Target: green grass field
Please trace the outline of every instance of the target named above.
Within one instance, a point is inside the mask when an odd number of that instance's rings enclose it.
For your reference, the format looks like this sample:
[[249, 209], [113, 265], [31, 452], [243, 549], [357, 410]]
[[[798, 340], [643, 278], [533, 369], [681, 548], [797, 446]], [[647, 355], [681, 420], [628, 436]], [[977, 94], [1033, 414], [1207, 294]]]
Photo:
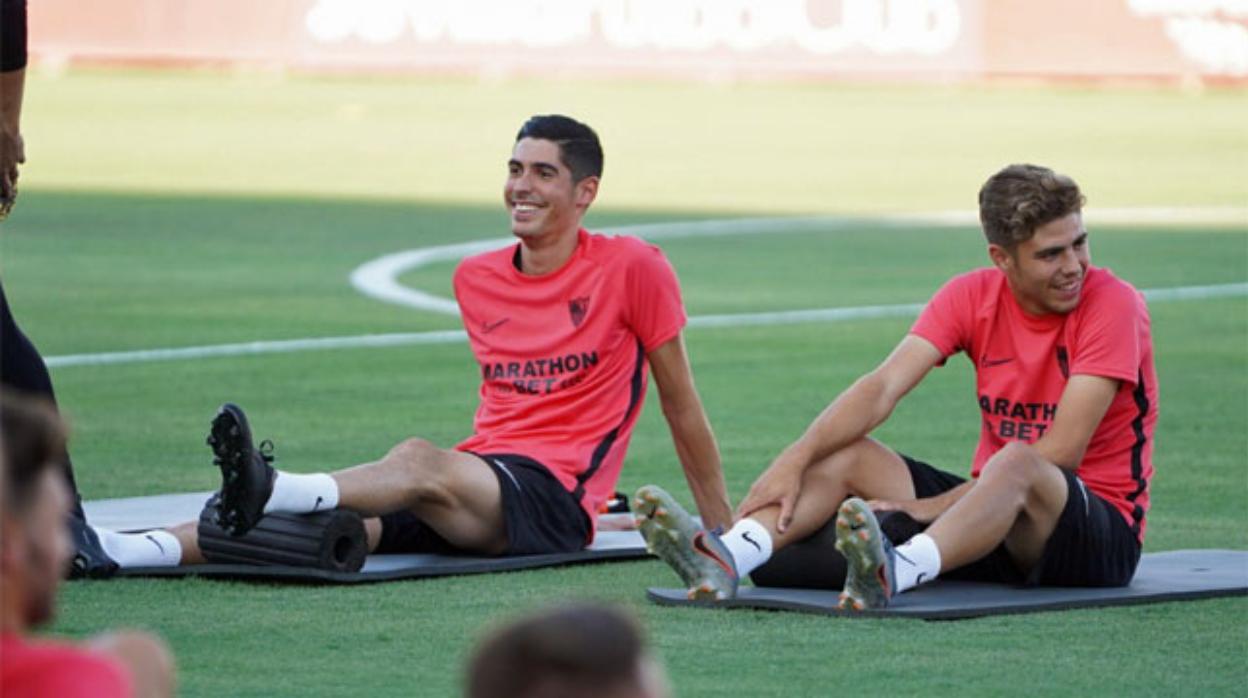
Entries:
[[[1036, 160], [1069, 172], [1088, 190], [1091, 219], [1097, 206], [1234, 206], [1242, 219], [1227, 225], [1103, 226], [1092, 228], [1093, 260], [1144, 288], [1248, 282], [1248, 98], [1243, 93], [1122, 90], [677, 85], [301, 79], [173, 73], [84, 72], [30, 78], [26, 119], [29, 158], [19, 207], [0, 233], [0, 274], [18, 319], [46, 356], [252, 341], [455, 328], [456, 320], [372, 301], [351, 289], [346, 277], [359, 263], [404, 249], [505, 235], [499, 197], [511, 136], [530, 112], [568, 110], [598, 125], [607, 146], [607, 176], [591, 227], [743, 215], [909, 211], [971, 207], [980, 180], [1007, 161]], [[466, 653], [487, 628], [524, 610], [570, 599], [605, 599], [636, 610], [663, 658], [679, 695], [825, 695], [864, 688], [899, 694], [1136, 694], [1243, 695], [1248, 689], [1248, 601], [1242, 598], [941, 623], [828, 619], [789, 614], [662, 609], [646, 603], [643, 589], [677, 581], [660, 562], [646, 561], [343, 588], [145, 580], [70, 583], [53, 633], [77, 638], [117, 625], [155, 629], [174, 646], [183, 695], [454, 695]], [[88, 498], [212, 489], [218, 478], [201, 440], [218, 403], [240, 401], [290, 470], [315, 471], [374, 458], [408, 434], [451, 445], [469, 429], [477, 373], [465, 345], [453, 344], [56, 368], [57, 395], [75, 427], [72, 448], [81, 489]], [[1248, 299], [1239, 297], [1152, 304], [1161, 396], [1147, 551], [1203, 547], [1248, 548]], [[920, 302], [952, 273], [984, 262], [983, 244], [973, 228], [864, 224], [818, 230], [662, 240], [681, 278], [690, 315]], [[890, 350], [910, 322], [894, 319], [687, 331], [697, 381], [717, 433], [733, 499], [833, 396]], [[958, 472], [966, 470], [978, 430], [970, 366], [957, 359], [928, 378], [877, 434], [887, 444]], [[655, 481], [691, 502], [653, 397], [634, 436], [620, 490]], [[408, 273], [404, 283], [438, 293], [449, 288], [449, 262]]]

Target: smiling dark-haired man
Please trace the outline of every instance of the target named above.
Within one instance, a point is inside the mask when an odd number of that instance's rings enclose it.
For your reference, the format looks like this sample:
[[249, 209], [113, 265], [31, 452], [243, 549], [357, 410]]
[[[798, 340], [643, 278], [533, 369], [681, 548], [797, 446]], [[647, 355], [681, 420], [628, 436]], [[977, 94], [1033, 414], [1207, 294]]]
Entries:
[[[454, 273], [454, 290], [482, 380], [472, 434], [453, 448], [441, 448], [421, 438], [405, 439], [377, 460], [332, 473], [296, 474], [274, 469], [254, 441], [247, 418], [237, 405], [225, 404], [213, 420], [209, 441], [223, 476], [216, 520], [235, 536], [247, 532], [266, 512], [305, 513], [343, 507], [364, 514], [370, 552], [469, 552], [510, 555], [576, 551], [592, 541], [600, 508], [613, 494], [644, 398], [649, 374], [653, 374], [678, 457], [704, 520], [711, 525], [730, 524], [731, 516], [716, 441], [696, 390], [682, 334], [686, 318], [676, 275], [660, 249], [635, 238], [592, 234], [580, 225], [600, 186], [604, 154], [592, 128], [563, 115], [532, 116], [518, 132], [508, 163], [503, 195], [516, 245], [464, 259]], [[195, 523], [174, 528], [181, 563], [203, 562]]]

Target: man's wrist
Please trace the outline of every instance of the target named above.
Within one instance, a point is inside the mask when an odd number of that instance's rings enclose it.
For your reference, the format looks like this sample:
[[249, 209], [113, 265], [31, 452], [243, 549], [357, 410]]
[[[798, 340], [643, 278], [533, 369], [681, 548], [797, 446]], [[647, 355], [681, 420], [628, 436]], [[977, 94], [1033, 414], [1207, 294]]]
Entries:
[[0, 127], [14, 134], [20, 133], [20, 119], [23, 100], [25, 69], [0, 73]]

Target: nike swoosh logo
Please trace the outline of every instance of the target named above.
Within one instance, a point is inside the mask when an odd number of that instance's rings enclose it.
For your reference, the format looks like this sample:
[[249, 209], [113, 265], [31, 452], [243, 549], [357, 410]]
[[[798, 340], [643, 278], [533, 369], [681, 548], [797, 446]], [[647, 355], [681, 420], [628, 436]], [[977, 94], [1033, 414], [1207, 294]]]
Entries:
[[709, 548], [705, 542], [705, 533], [701, 531], [695, 534], [692, 543], [695, 551], [709, 558], [730, 574], [734, 573], [731, 566], [725, 561], [714, 551]]
[[749, 543], [754, 547], [761, 553], [761, 545], [757, 542], [751, 538], [749, 532], [742, 532], [742, 539]]
[[482, 334], [488, 334], [508, 322], [510, 318], [503, 318], [492, 323], [482, 322], [481, 327]]
[[312, 512], [316, 512], [320, 510], [320, 506], [323, 501], [323, 496], [318, 496], [315, 501], [314, 506]]
[[149, 534], [144, 537], [150, 541], [157, 546], [159, 550], [162, 555], [165, 553], [165, 549], [163, 547], [155, 537]]
[[981, 361], [981, 366], [986, 367], [994, 367], [1012, 362], [1014, 359], [1012, 358], [996, 359], [991, 360], [986, 358]]
[[916, 586], [923, 583], [927, 576], [925, 572], [919, 572], [916, 578]]

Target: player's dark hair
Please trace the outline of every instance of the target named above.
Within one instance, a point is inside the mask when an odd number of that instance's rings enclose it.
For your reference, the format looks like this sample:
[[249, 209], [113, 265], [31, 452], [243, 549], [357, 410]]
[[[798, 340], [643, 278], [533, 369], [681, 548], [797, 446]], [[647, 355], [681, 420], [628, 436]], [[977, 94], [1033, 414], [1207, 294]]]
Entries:
[[470, 698], [533, 698], [540, 696], [587, 697], [605, 695], [638, 682], [645, 649], [640, 627], [631, 617], [611, 608], [593, 605], [576, 605], [547, 611], [521, 619], [494, 632], [479, 646], [468, 667], [467, 694]]
[[49, 403], [41, 399], [20, 397], [11, 390], [5, 390], [0, 396], [0, 470], [2, 474], [0, 481], [0, 500], [5, 510], [19, 518], [23, 516], [31, 503], [36, 499], [35, 490], [45, 470], [63, 462], [66, 456], [66, 431], [65, 426]]
[[604, 156], [598, 136], [589, 126], [569, 117], [561, 115], [536, 115], [529, 118], [520, 129], [516, 137], [516, 142], [526, 138], [542, 139], [554, 142], [559, 146], [561, 161], [571, 171], [573, 183], [579, 182], [586, 177], [601, 177], [604, 164]]
[[981, 225], [988, 242], [1013, 250], [1018, 244], [1031, 238], [1037, 228], [1067, 215], [1080, 212], [1086, 200], [1074, 180], [1045, 167], [1029, 164], [1012, 164], [991, 176], [981, 188], [978, 199]]

